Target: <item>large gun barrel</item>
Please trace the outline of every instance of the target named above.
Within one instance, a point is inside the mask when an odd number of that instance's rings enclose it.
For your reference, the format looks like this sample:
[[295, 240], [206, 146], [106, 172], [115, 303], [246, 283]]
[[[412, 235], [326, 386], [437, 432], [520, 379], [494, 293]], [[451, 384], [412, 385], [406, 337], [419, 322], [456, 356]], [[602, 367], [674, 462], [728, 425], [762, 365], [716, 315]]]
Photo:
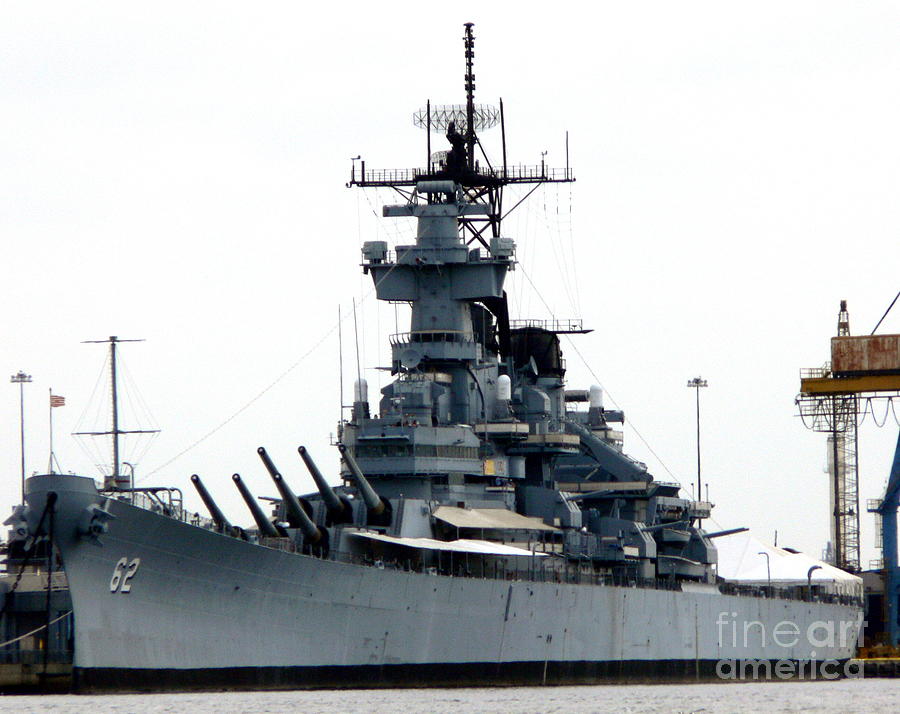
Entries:
[[299, 528], [303, 532], [304, 536], [309, 543], [317, 543], [322, 537], [321, 531], [305, 512], [296, 496], [280, 474], [264, 448], [259, 446], [258, 452], [281, 495], [287, 509], [288, 519], [291, 526]]
[[272, 477], [279, 473], [277, 468], [272, 461], [264, 447], [259, 447], [257, 451], [267, 470]]
[[231, 525], [217, 505], [197, 474], [191, 475], [191, 481], [195, 487], [209, 512], [218, 530], [223, 531], [230, 531]]
[[298, 451], [313, 479], [328, 509], [331, 514], [343, 514], [345, 510], [344, 504], [337, 495], [327, 483], [324, 477], [317, 467], [307, 449], [302, 445], [298, 447]]
[[296, 496], [285, 481], [281, 475], [277, 473], [272, 477], [287, 507], [289, 521], [293, 527], [297, 527], [302, 531], [307, 541], [311, 543], [316, 543], [320, 540], [322, 535], [320, 530], [305, 512]]
[[711, 539], [730, 535], [747, 531], [750, 530], [746, 527], [740, 527], [708, 533], [703, 534], [706, 538]]
[[240, 493], [248, 507], [258, 527], [261, 534], [268, 537], [277, 537], [279, 533], [272, 523], [267, 519], [261, 507], [242, 480], [239, 474], [235, 473], [232, 478]]
[[344, 461], [354, 478], [362, 498], [370, 512], [375, 515], [379, 515], [383, 513], [385, 509], [385, 504], [371, 486], [363, 474], [355, 460], [347, 448], [344, 444], [339, 444], [338, 448]]

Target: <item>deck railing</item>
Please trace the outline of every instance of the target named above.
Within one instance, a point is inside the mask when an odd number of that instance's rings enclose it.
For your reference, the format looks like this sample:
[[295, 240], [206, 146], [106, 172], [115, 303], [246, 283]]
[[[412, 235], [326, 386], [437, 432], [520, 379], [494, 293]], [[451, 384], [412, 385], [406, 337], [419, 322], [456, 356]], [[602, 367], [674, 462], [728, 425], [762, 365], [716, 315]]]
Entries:
[[[473, 554], [445, 552], [439, 558], [440, 566], [424, 566], [419, 559], [386, 558], [381, 559], [355, 552], [331, 550], [324, 558], [336, 562], [436, 576], [584, 585], [678, 591], [682, 589], [682, 582], [666, 578], [646, 578], [595, 572], [589, 563], [569, 560], [561, 557], [545, 556], [542, 551], [533, 551], [532, 557], [510, 557], [497, 556], [492, 560], [482, 560]], [[846, 594], [822, 592], [819, 586], [813, 585], [811, 593], [807, 586], [759, 586], [723, 581], [715, 585], [720, 593], [727, 595], [862, 606], [862, 599]], [[260, 545], [295, 553], [303, 551], [289, 538], [260, 538]]]

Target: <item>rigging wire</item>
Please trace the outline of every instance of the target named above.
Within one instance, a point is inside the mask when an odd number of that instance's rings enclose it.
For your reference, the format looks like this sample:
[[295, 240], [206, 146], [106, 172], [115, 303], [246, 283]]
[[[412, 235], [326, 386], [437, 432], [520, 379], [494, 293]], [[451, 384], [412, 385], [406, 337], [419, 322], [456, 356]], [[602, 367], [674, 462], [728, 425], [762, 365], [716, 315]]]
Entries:
[[897, 301], [900, 296], [900, 290], [890, 304], [887, 309], [870, 334], [874, 335], [880, 325], [891, 310]]
[[[517, 221], [516, 228], [519, 229], [520, 224], [524, 223], [521, 235], [524, 235], [524, 242], [521, 251], [517, 251], [517, 256], [523, 252], [528, 260], [532, 254], [530, 249], [531, 245], [531, 233], [530, 228], [531, 210], [529, 209], [521, 212], [517, 212]], [[519, 310], [519, 315], [528, 315], [530, 306], [530, 293], [525, 292], [525, 282], [519, 279], [518, 284], [518, 293], [516, 302]], [[524, 261], [518, 264], [524, 267]], [[526, 295], [528, 300], [526, 305]]]
[[[357, 343], [357, 349], [361, 354], [361, 362], [365, 365], [372, 364], [367, 355], [373, 352], [367, 341], [375, 339], [374, 351], [376, 367], [364, 367], [358, 371], [360, 375], [375, 370], [378, 390], [383, 386], [383, 372], [377, 368], [381, 363], [382, 342], [381, 338], [381, 304], [377, 300], [373, 306], [365, 301], [367, 277], [361, 272], [359, 278], [359, 289], [356, 306], [360, 310]], [[378, 207], [388, 204], [395, 196], [393, 192], [387, 191], [388, 198], [383, 198], [385, 191], [381, 189], [376, 189], [374, 203], [369, 191], [363, 192], [372, 216], [377, 219], [374, 223], [376, 236], [382, 237], [380, 231], [384, 231], [384, 237], [395, 246], [410, 242], [415, 242], [415, 231], [410, 227], [410, 223], [402, 218], [393, 217], [386, 220], [378, 213]], [[367, 333], [366, 327], [370, 320], [370, 308], [375, 310], [375, 334]], [[358, 240], [360, 246], [363, 242], [362, 231], [360, 226]]]
[[568, 237], [571, 259], [573, 268], [575, 296], [577, 303], [577, 313], [580, 317], [582, 313], [582, 304], [580, 290], [580, 282], [578, 276], [578, 263], [576, 259], [575, 246], [575, 240], [573, 226], [573, 201], [572, 184], [568, 184], [568, 208], [567, 219]]
[[[211, 437], [234, 420], [258, 401], [289, 375], [338, 330], [339, 326], [351, 317], [351, 313], [346, 313], [337, 321], [305, 352], [301, 356], [251, 399], [218, 425], [193, 442], [161, 465], [137, 479], [135, 483], [140, 483], [163, 469]], [[407, 253], [416, 246], [410, 244], [403, 253], [398, 256], [394, 264], [378, 281], [373, 284], [363, 297], [360, 304], [365, 303], [377, 289], [380, 284], [386, 279], [401, 262]]]
[[[555, 219], [553, 224], [556, 238], [556, 243], [560, 253], [560, 257], [565, 267], [567, 282], [567, 291], [574, 316], [580, 316], [580, 305], [578, 297], [578, 275], [571, 244], [572, 235], [570, 226], [568, 231], [564, 234], [561, 228], [560, 207], [560, 186], [554, 186]], [[570, 255], [574, 258], [569, 260]]]
[[[111, 384], [108, 378], [109, 353], [107, 352], [90, 395], [75, 425], [75, 441], [84, 454], [98, 471], [104, 475], [109, 455], [106, 437], [102, 435], [82, 434], [76, 432], [88, 431], [87, 425], [104, 423], [109, 421], [111, 409]], [[105, 398], [99, 399], [98, 392], [104, 382], [107, 386], [107, 393]]]
[[[171, 458], [159, 466], [138, 479], [136, 483], [141, 483], [147, 478], [155, 474], [181, 457], [212, 436], [230, 423], [253, 405], [297, 368], [305, 359], [322, 345], [337, 329], [339, 323], [336, 322], [330, 329], [326, 331], [320, 339], [299, 358], [252, 398], [226, 419]], [[346, 315], [341, 319], [346, 321]]]
[[134, 466], [141, 462], [159, 435], [158, 424], [153, 415], [137, 384], [120, 353], [118, 360], [124, 388], [125, 400], [129, 408], [125, 415], [131, 414], [136, 426], [141, 429], [154, 430], [150, 433], [132, 434], [126, 434], [128, 449], [125, 458], [121, 461], [130, 463]]
[[[567, 340], [599, 386], [601, 387], [617, 409], [621, 409], [615, 398], [603, 384], [590, 365], [581, 353], [574, 341], [567, 334]], [[681, 482], [668, 467], [665, 463], [653, 449], [637, 428], [632, 421], [629, 420], [629, 425], [639, 439], [650, 452], [672, 479], [681, 486]], [[550, 313], [554, 320], [555, 316], [540, 292], [531, 280], [531, 279], [523, 269], [523, 274], [531, 285], [535, 293]], [[697, 495], [697, 500], [700, 500], [701, 495]]]
[[[565, 251], [560, 249], [559, 233], [556, 230], [556, 238], [545, 242], [549, 242], [566, 296], [573, 310], [575, 309], [575, 302], [573, 295], [569, 270], [568, 262], [566, 258]], [[546, 198], [546, 191], [543, 191], [543, 212], [540, 216], [543, 222], [543, 229], [546, 234], [551, 234], [550, 223], [547, 213]], [[555, 226], [558, 228], [558, 222]]]

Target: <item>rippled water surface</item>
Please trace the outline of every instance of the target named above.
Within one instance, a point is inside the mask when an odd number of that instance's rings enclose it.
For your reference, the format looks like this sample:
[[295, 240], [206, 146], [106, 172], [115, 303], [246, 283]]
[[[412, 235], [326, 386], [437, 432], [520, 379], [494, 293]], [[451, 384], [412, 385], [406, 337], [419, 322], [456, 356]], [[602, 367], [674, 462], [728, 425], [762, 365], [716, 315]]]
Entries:
[[229, 692], [178, 694], [0, 696], [0, 711], [45, 713], [92, 712], [190, 712], [194, 714], [217, 714], [223, 712], [296, 712], [307, 714], [322, 712], [356, 714], [409, 712], [526, 714], [538, 712], [576, 714], [595, 712], [701, 712], [705, 714], [775, 712], [900, 712], [900, 679], [851, 679], [833, 682], [778, 682], [666, 685], [628, 685], [565, 687], [319, 691], [240, 693]]

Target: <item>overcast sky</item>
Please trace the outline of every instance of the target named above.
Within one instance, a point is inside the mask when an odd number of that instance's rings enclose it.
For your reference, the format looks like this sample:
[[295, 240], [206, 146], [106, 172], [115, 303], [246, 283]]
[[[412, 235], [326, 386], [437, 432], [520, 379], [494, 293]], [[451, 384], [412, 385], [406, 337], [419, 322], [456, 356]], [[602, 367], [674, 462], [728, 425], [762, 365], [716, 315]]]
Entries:
[[[339, 415], [338, 309], [342, 309], [345, 383], [356, 376], [351, 303], [357, 301], [361, 357], [373, 396], [384, 383], [388, 334], [406, 328], [404, 312], [377, 305], [358, 267], [362, 240], [409, 241], [411, 222], [376, 218], [390, 194], [346, 189], [352, 158], [361, 154], [370, 168], [410, 168], [424, 163], [426, 134], [412, 125], [412, 113], [426, 103], [463, 102], [462, 23], [475, 21], [477, 101], [505, 105], [510, 163], [564, 165], [566, 131], [577, 184], [543, 187], [505, 222], [505, 233], [518, 242], [520, 265], [508, 283], [514, 317], [580, 317], [594, 332], [565, 345], [572, 389], [599, 381], [627, 418], [625, 447], [661, 480], [696, 481], [695, 404], [686, 380], [701, 374], [710, 384], [701, 394], [702, 462], [718, 526], [750, 526], [760, 538], [820, 554], [829, 530], [825, 436], [807, 431], [795, 414], [800, 369], [826, 362], [840, 299], [848, 299], [853, 334], [869, 333], [900, 287], [900, 8], [891, 2], [817, 2], [599, 2], [590, 4], [474, 3], [404, 5], [263, 3], [3, 3], [0, 8], [0, 276], [5, 306], [0, 316], [0, 360], [9, 375], [25, 369], [27, 471], [46, 471], [49, 451], [48, 391], [65, 396], [67, 405], [54, 410], [55, 451], [63, 471], [100, 476], [95, 464], [110, 456], [80, 447], [70, 432], [106, 428], [105, 346], [80, 343], [115, 336], [146, 341], [121, 346], [122, 360], [161, 432], [144, 455], [125, 446], [141, 485], [176, 484], [200, 510], [188, 476], [199, 472], [232, 521], [251, 521], [229, 477], [238, 471], [259, 496], [276, 493], [254, 451], [264, 444], [298, 492], [313, 489], [295, 449], [304, 443], [336, 483], [337, 453], [329, 443]], [[860, 431], [860, 499], [880, 497], [896, 443], [897, 423], [891, 415], [882, 429], [868, 419]], [[0, 505], [6, 510], [19, 500], [19, 388], [8, 383], [0, 412]], [[123, 428], [148, 428], [135, 391], [123, 403]], [[872, 516], [862, 513], [863, 565], [875, 556]], [[878, 331], [900, 333], [900, 306]], [[499, 129], [481, 137], [499, 159]]]

